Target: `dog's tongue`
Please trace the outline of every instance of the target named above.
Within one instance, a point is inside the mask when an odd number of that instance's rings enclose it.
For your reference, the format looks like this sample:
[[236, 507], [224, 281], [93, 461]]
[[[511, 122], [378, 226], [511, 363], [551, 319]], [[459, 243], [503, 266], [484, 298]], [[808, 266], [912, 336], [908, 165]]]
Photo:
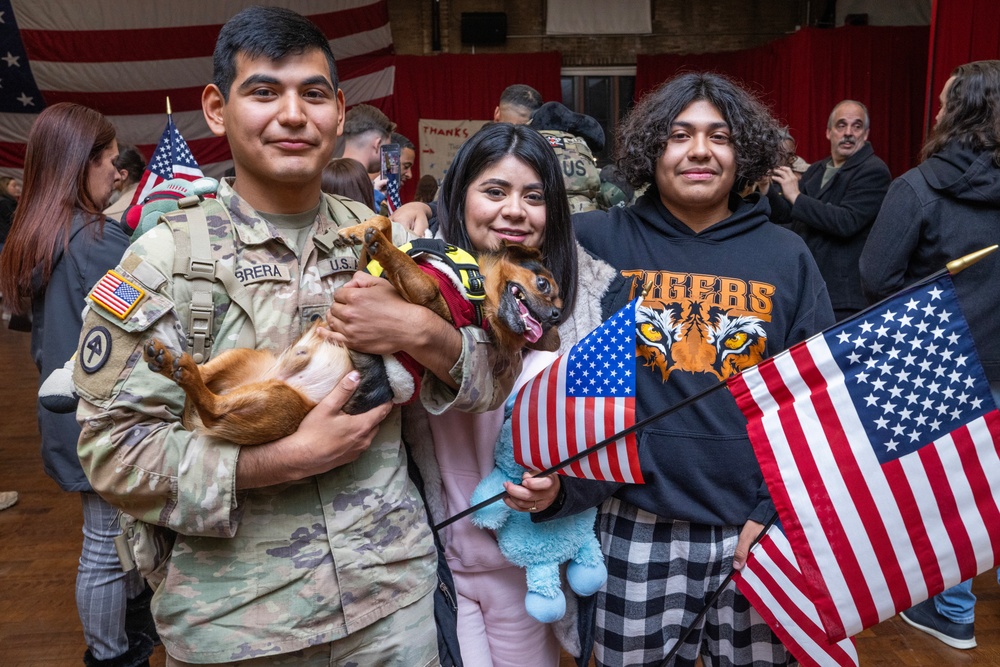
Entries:
[[524, 336], [528, 341], [533, 343], [538, 341], [541, 337], [543, 333], [541, 324], [535, 319], [531, 315], [523, 303], [518, 302], [518, 306], [520, 311], [522, 320], [526, 328]]

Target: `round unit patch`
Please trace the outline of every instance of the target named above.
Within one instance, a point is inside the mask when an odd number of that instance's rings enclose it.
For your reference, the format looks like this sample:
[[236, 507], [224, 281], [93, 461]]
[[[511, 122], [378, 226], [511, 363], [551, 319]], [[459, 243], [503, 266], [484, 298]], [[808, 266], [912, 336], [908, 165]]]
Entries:
[[79, 353], [79, 361], [82, 368], [87, 374], [93, 374], [102, 368], [110, 357], [112, 344], [110, 331], [102, 326], [95, 326], [88, 332], [83, 341]]

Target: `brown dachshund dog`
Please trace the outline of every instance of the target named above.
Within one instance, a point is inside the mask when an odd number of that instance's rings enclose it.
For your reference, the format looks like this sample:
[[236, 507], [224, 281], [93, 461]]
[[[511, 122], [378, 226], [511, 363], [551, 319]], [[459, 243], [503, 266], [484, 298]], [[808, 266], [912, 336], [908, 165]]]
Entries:
[[[177, 356], [157, 340], [149, 340], [143, 352], [150, 369], [175, 381], [187, 394], [183, 424], [239, 445], [265, 444], [293, 433], [307, 413], [354, 367], [361, 373], [362, 381], [343, 411], [356, 415], [394, 398], [382, 357], [356, 353], [324, 336], [319, 330], [325, 326], [321, 321], [308, 330], [294, 345], [277, 355], [266, 350], [238, 349], [226, 350], [199, 366], [187, 352]], [[484, 326], [495, 344], [498, 368], [509, 365], [523, 347], [552, 351], [560, 345], [556, 325], [562, 304], [556, 281], [542, 263], [539, 251], [518, 245], [508, 245], [494, 252], [483, 253], [478, 258], [485, 285]], [[362, 261], [369, 255], [383, 266], [384, 276], [409, 302], [428, 307], [451, 323], [455, 323], [435, 279], [422, 270], [414, 259], [390, 243], [391, 224], [387, 218], [377, 217], [341, 231], [342, 244], [363, 243]]]

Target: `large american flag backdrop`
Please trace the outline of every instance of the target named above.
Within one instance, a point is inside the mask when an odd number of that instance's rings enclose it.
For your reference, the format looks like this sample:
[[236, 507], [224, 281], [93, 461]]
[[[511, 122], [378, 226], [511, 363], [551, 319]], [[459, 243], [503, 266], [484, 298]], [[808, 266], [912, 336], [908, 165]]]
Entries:
[[730, 387], [748, 420], [748, 431], [789, 541], [829, 638], [835, 641], [848, 637], [996, 564], [1000, 550], [1000, 419], [948, 275], [909, 290], [850, 320], [808, 340], [730, 380]]
[[[19, 176], [23, 163], [24, 147], [33, 119], [46, 105], [68, 100], [100, 110], [116, 125], [120, 142], [136, 144], [149, 159], [164, 129], [167, 97], [171, 100], [174, 122], [190, 147], [195, 159], [207, 175], [221, 177], [230, 157], [225, 138], [214, 138], [203, 120], [200, 101], [201, 91], [211, 80], [213, 46], [222, 24], [239, 10], [256, 2], [249, 0], [175, 0], [171, 2], [139, 2], [129, 0], [0, 0], [0, 174]], [[363, 102], [384, 108], [392, 94], [394, 81], [393, 48], [386, 0], [271, 0], [268, 4], [287, 7], [311, 18], [329, 37], [348, 106]]]

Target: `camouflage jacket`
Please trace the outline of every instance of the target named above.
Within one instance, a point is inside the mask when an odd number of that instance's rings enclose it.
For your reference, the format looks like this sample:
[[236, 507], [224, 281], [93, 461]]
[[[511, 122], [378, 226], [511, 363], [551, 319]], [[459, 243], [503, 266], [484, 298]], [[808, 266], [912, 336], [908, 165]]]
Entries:
[[[222, 662], [288, 652], [339, 639], [421, 598], [435, 586], [435, 552], [423, 505], [408, 476], [398, 407], [384, 421], [370, 448], [356, 461], [295, 483], [237, 493], [234, 474], [241, 447], [185, 430], [180, 421], [185, 395], [175, 384], [146, 368], [140, 346], [154, 336], [176, 350], [183, 349], [183, 331], [172, 303], [181, 281], [174, 281], [175, 237], [162, 223], [133, 243], [115, 272], [144, 292], [131, 311], [122, 318], [90, 300], [74, 377], [81, 399], [78, 415], [82, 428], [78, 454], [95, 489], [111, 504], [145, 522], [165, 526], [178, 533], [165, 574], [152, 602], [158, 628], [170, 656], [189, 662]], [[282, 349], [294, 341], [315, 316], [323, 316], [336, 289], [350, 278], [357, 263], [353, 248], [323, 248], [322, 233], [355, 220], [336, 220], [327, 199], [299, 260], [267, 222], [223, 183], [218, 198], [228, 209], [232, 222], [217, 208], [205, 208], [214, 248], [234, 244], [233, 269], [250, 296], [258, 348]], [[479, 412], [504, 399], [489, 368], [487, 339], [481, 329], [465, 327], [462, 354], [451, 373], [460, 388], [456, 393], [428, 373], [424, 379], [421, 400], [430, 411], [440, 412], [450, 407]], [[212, 296], [220, 322], [214, 350], [232, 347], [247, 316], [216, 283]], [[171, 224], [184, 224], [187, 214], [183, 209], [168, 216]], [[393, 240], [402, 241], [406, 231], [397, 228]]]
[[591, 150], [584, 139], [562, 131], [554, 130], [540, 130], [555, 151], [559, 160], [570, 205], [570, 214], [598, 210], [597, 199], [601, 188], [600, 173]]

